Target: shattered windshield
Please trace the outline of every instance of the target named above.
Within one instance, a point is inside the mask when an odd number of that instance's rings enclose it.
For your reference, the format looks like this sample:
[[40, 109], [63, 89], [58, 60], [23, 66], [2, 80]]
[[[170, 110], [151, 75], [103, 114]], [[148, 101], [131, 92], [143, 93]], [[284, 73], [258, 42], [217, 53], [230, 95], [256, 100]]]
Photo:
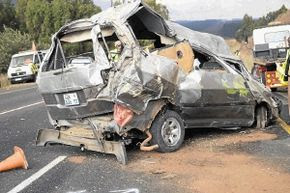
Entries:
[[28, 55], [15, 57], [12, 58], [11, 62], [10, 67], [14, 67], [23, 66], [27, 65], [33, 62], [33, 54]]

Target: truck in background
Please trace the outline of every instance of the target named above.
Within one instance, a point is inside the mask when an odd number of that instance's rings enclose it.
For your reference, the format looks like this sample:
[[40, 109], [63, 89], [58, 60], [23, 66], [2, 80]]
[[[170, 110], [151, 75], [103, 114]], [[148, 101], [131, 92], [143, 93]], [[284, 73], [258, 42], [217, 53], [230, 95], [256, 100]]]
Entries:
[[28, 51], [24, 51], [13, 55], [9, 66], [7, 74], [8, 78], [12, 84], [15, 83], [25, 82], [30, 81], [35, 81], [37, 75], [38, 69], [47, 51], [46, 50], [40, 51], [34, 51], [30, 50]]
[[290, 30], [290, 25], [279, 25], [275, 26], [271, 26], [255, 29], [253, 32], [253, 39], [254, 47], [253, 45], [254, 66], [252, 70], [253, 76], [261, 82], [272, 91], [272, 93], [279, 102], [280, 104], [280, 116], [283, 120], [289, 124], [290, 122], [289, 114], [288, 97], [287, 91], [288, 87], [289, 67], [289, 50], [287, 58], [287, 50], [290, 49]]

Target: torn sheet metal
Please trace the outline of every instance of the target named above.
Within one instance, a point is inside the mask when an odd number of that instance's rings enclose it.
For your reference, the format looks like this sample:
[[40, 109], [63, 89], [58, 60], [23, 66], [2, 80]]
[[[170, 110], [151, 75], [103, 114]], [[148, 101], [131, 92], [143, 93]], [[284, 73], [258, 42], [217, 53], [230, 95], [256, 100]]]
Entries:
[[122, 163], [122, 164], [126, 164], [128, 160], [125, 148], [125, 146], [122, 142], [106, 141], [102, 141], [100, 144], [97, 140], [93, 139], [90, 139], [82, 137], [74, 136], [70, 135], [70, 134], [55, 130], [49, 129], [43, 129], [38, 131], [38, 133], [36, 143], [37, 146], [45, 146], [46, 144], [53, 143], [59, 143], [72, 146], [82, 147], [85, 149], [104, 153], [113, 154], [117, 156], [118, 161]]

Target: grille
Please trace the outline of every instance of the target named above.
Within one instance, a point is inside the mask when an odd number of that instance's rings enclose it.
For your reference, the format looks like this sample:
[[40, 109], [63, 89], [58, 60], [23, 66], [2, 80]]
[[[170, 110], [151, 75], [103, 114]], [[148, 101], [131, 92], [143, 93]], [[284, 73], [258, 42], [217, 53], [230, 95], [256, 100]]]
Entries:
[[24, 75], [27, 73], [25, 72], [18, 72], [16, 73], [11, 73], [11, 76], [15, 76]]

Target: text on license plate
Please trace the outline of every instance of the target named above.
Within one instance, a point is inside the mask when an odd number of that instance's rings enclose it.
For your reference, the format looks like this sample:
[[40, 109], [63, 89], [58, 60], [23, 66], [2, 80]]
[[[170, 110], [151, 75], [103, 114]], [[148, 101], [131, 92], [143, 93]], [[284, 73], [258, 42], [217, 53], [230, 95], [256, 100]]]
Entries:
[[79, 100], [77, 94], [78, 93], [67, 93], [69, 94], [64, 94], [63, 97], [64, 97], [64, 101], [65, 105], [69, 106], [74, 105], [79, 105]]

